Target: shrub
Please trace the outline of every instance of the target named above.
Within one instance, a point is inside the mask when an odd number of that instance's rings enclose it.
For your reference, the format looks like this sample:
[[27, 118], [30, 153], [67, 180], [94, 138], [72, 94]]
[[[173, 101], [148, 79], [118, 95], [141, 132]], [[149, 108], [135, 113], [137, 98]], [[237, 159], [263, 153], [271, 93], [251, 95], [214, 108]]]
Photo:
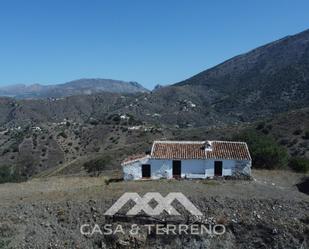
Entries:
[[256, 127], [256, 130], [262, 130], [265, 126], [265, 122], [259, 122]]
[[107, 168], [111, 164], [112, 158], [108, 155], [106, 155], [106, 156], [88, 161], [89, 162], [84, 163], [84, 167], [87, 172], [90, 173], [96, 173], [98, 176], [99, 174], [99, 172]]
[[268, 130], [272, 130], [272, 128], [273, 128], [271, 124], [268, 124], [267, 127]]
[[68, 137], [66, 133], [63, 131], [59, 133], [58, 136], [59, 137], [63, 137], [65, 139]]
[[305, 133], [303, 137], [303, 139], [309, 139], [309, 131], [305, 131]]
[[289, 160], [289, 166], [294, 170], [297, 172], [303, 172], [305, 173], [309, 171], [309, 160], [305, 158], [299, 157], [294, 157]]
[[90, 124], [95, 126], [99, 124], [99, 121], [96, 119], [91, 118], [89, 121]]
[[15, 182], [19, 181], [19, 177], [20, 178], [13, 168], [9, 166], [5, 165], [0, 167], [0, 183], [11, 182]]
[[4, 155], [10, 152], [10, 149], [9, 148], [5, 148], [2, 152], [1, 156], [2, 155]]
[[301, 129], [298, 129], [294, 131], [293, 134], [294, 135], [299, 135], [303, 132], [302, 131]]
[[288, 145], [289, 144], [289, 140], [285, 138], [283, 139], [282, 139], [278, 142], [282, 145]]
[[278, 144], [270, 137], [252, 130], [248, 130], [238, 135], [234, 139], [243, 141], [247, 142], [252, 158], [253, 167], [257, 168], [272, 169], [279, 168], [283, 168], [287, 166], [288, 160], [288, 154], [286, 149]]

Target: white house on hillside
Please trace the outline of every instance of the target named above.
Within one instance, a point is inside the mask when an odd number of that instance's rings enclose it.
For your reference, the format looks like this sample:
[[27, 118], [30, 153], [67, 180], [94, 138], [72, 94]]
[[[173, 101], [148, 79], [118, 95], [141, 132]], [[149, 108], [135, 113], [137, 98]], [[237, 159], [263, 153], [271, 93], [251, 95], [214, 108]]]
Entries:
[[211, 178], [215, 176], [239, 176], [243, 175], [247, 176], [251, 176], [251, 157], [246, 143], [242, 142], [220, 141], [154, 141], [150, 155], [143, 155], [131, 156], [122, 162], [123, 172], [125, 180], [172, 178]]

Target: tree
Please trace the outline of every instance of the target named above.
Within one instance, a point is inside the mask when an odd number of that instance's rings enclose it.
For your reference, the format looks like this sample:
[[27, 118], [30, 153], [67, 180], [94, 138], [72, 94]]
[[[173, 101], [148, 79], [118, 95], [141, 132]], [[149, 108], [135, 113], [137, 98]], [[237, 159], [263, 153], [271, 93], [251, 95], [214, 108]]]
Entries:
[[109, 155], [105, 155], [105, 156], [100, 157], [102, 158], [93, 159], [85, 163], [84, 162], [84, 167], [87, 172], [93, 174], [99, 175], [101, 171], [102, 171], [107, 168], [108, 168], [111, 163], [112, 159]]
[[0, 167], [0, 183], [12, 182], [16, 182], [20, 180], [19, 179], [18, 175], [14, 169], [13, 168], [13, 167], [6, 165]]
[[305, 158], [297, 157], [292, 157], [289, 162], [289, 166], [294, 170], [298, 172], [302, 172], [305, 173], [309, 171], [309, 160]]
[[287, 166], [288, 160], [288, 154], [286, 149], [278, 144], [275, 140], [270, 137], [258, 132], [252, 130], [248, 130], [236, 136], [234, 139], [241, 140], [247, 142], [252, 158], [253, 167], [257, 168], [272, 169], [279, 168], [283, 168]]

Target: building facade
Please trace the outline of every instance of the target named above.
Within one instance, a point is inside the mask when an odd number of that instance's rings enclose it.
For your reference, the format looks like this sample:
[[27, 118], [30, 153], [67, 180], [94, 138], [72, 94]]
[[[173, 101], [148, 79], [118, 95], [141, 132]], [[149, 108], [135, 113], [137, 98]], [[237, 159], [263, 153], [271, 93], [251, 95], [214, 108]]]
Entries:
[[220, 141], [154, 141], [150, 155], [143, 155], [131, 156], [122, 162], [123, 172], [125, 180], [129, 180], [171, 178], [186, 178], [190, 179], [199, 178], [199, 179], [210, 178], [217, 176], [251, 176], [251, 166], [252, 160], [246, 143], [242, 142]]

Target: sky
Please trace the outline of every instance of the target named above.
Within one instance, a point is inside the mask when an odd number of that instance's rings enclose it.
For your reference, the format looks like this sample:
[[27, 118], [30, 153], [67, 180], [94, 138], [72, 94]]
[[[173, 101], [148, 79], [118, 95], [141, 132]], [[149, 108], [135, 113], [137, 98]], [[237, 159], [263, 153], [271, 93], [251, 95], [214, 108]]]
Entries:
[[24, 83], [58, 84], [81, 78], [108, 78], [129, 81], [137, 81], [151, 90], [156, 84], [164, 85], [179, 82], [238, 54], [246, 52], [256, 47], [283, 37], [297, 33], [309, 28], [309, 0], [251, 0], [216, 1], [180, 0], [0, 0], [0, 86]]

